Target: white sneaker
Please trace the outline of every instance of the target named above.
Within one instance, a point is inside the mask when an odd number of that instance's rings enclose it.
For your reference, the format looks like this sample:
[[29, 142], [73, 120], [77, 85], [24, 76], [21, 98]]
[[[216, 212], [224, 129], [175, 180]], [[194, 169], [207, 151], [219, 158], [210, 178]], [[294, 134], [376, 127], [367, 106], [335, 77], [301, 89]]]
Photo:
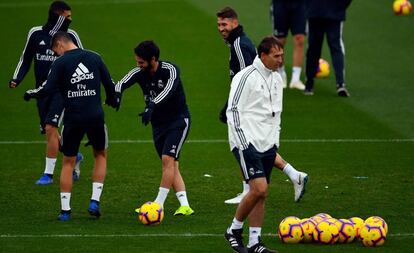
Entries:
[[294, 200], [295, 202], [299, 202], [305, 192], [308, 179], [308, 175], [307, 174], [303, 172], [299, 172], [299, 175], [298, 180], [293, 182], [294, 188]]
[[281, 75], [283, 83], [282, 82], [282, 87], [285, 88], [287, 88], [287, 75], [285, 71], [281, 72], [278, 73]]
[[241, 192], [243, 193], [238, 193], [237, 196], [231, 199], [225, 200], [224, 203], [229, 204], [239, 204], [244, 197], [245, 195], [246, 197], [247, 192]]
[[300, 80], [296, 82], [292, 82], [289, 84], [289, 88], [292, 89], [305, 90], [305, 86]]

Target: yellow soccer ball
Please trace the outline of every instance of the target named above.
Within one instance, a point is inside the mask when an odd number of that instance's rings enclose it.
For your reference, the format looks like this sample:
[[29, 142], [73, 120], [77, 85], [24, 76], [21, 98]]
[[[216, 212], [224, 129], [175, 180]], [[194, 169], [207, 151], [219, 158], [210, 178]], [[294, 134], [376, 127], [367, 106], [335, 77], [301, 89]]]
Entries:
[[410, 2], [407, 0], [395, 0], [393, 4], [393, 10], [395, 15], [402, 16], [410, 14], [412, 10], [412, 6]]
[[384, 229], [386, 235], [388, 232], [388, 226], [384, 219], [378, 216], [371, 216], [365, 220], [365, 224], [378, 225], [382, 226]]
[[301, 220], [301, 223], [304, 234], [302, 241], [302, 242], [309, 243], [313, 241], [313, 231], [314, 231], [316, 226], [316, 222], [313, 220], [309, 218], [307, 218]]
[[336, 225], [326, 220], [319, 222], [316, 226], [314, 231], [313, 232], [313, 238], [315, 242], [318, 242], [322, 244], [335, 244], [337, 241], [339, 237], [339, 231]]
[[329, 76], [330, 72], [330, 66], [328, 62], [321, 58], [320, 60], [319, 58], [319, 64], [316, 75], [317, 78], [324, 78]]
[[362, 227], [360, 235], [361, 239], [361, 240], [364, 246], [371, 247], [375, 247], [383, 245], [385, 243], [386, 237], [385, 231], [383, 227], [379, 225], [366, 224]]
[[355, 230], [356, 233], [355, 238], [358, 239], [360, 238], [360, 231], [365, 224], [364, 220], [359, 217], [353, 217], [348, 220], [353, 223]]
[[339, 233], [339, 237], [338, 242], [341, 243], [349, 243], [353, 241], [356, 236], [356, 231], [353, 223], [350, 221], [346, 219], [338, 219], [335, 223], [338, 228]]
[[159, 203], [153, 202], [146, 202], [140, 207], [139, 214], [138, 216], [140, 221], [145, 225], [153, 225], [160, 224], [162, 221], [164, 217], [164, 212], [162, 207], [161, 207]]
[[278, 235], [281, 241], [285, 243], [293, 244], [294, 243], [298, 243], [303, 239], [304, 235], [304, 233], [301, 224], [301, 220], [298, 218], [294, 216], [289, 216], [282, 220], [280, 224], [279, 225], [278, 231]]

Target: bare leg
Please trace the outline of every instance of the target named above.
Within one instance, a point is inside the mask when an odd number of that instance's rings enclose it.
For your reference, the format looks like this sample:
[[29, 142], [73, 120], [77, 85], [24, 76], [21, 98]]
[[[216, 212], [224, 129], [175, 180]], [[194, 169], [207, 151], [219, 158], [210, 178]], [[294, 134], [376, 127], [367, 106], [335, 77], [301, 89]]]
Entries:
[[173, 157], [165, 155], [162, 155], [162, 176], [160, 186], [161, 187], [168, 189], [170, 189], [174, 182], [175, 170], [175, 160]]
[[[267, 190], [268, 186], [265, 178], [257, 178], [249, 181], [250, 190], [247, 194], [242, 200], [237, 208], [235, 218], [240, 221], [244, 221], [249, 215], [259, 202], [263, 202], [262, 207], [264, 207], [264, 201], [267, 195]], [[257, 220], [264, 219], [259, 217], [260, 213], [260, 207], [259, 207], [253, 219]]]
[[179, 162], [177, 161], [175, 161], [174, 171], [174, 175], [173, 188], [175, 192], [185, 191], [185, 184], [181, 175], [179, 168]]
[[58, 132], [58, 128], [48, 124], [46, 124], [45, 128], [46, 132], [47, 148], [46, 153], [46, 157], [51, 158], [56, 158], [58, 154], [59, 150], [59, 139], [60, 137]]
[[72, 182], [73, 184], [72, 175], [73, 167], [74, 167], [76, 160], [76, 156], [71, 157], [65, 156], [63, 158], [62, 165], [62, 169], [60, 177], [60, 188], [61, 192], [65, 192], [70, 193], [72, 189]]
[[107, 164], [107, 154], [106, 150], [102, 151], [98, 151], [94, 150], [94, 154], [95, 160], [92, 178], [93, 182], [104, 183], [105, 178], [106, 174]]
[[297, 34], [293, 36], [293, 66], [296, 67], [300, 67], [303, 65], [303, 61], [304, 47], [305, 35], [301, 34]]
[[287, 164], [287, 162], [283, 159], [279, 153], [278, 152], [275, 158], [274, 167], [278, 168], [279, 170], [283, 171], [283, 170]]

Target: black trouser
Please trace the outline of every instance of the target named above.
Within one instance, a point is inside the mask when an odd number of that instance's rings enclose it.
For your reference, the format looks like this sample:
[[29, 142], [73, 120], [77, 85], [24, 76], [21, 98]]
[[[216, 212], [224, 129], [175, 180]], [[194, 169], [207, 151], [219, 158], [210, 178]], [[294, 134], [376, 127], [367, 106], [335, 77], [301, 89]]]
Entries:
[[308, 47], [306, 55], [306, 90], [313, 90], [314, 78], [318, 69], [319, 59], [321, 56], [322, 47], [325, 33], [327, 35], [327, 39], [331, 55], [336, 78], [337, 88], [344, 86], [344, 47], [342, 39], [342, 21], [322, 18], [310, 18], [308, 21]]

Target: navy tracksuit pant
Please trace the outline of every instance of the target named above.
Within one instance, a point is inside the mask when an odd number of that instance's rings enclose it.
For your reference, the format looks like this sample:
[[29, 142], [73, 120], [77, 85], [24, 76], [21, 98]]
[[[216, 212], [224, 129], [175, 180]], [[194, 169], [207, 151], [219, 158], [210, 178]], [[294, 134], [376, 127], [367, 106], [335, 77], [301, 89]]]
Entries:
[[321, 55], [322, 47], [325, 33], [327, 35], [327, 39], [331, 55], [336, 78], [337, 88], [344, 86], [344, 71], [345, 73], [344, 64], [344, 45], [342, 39], [342, 29], [343, 21], [323, 18], [308, 18], [308, 47], [306, 55], [306, 90], [312, 91], [314, 84], [314, 78], [318, 69], [319, 59]]

